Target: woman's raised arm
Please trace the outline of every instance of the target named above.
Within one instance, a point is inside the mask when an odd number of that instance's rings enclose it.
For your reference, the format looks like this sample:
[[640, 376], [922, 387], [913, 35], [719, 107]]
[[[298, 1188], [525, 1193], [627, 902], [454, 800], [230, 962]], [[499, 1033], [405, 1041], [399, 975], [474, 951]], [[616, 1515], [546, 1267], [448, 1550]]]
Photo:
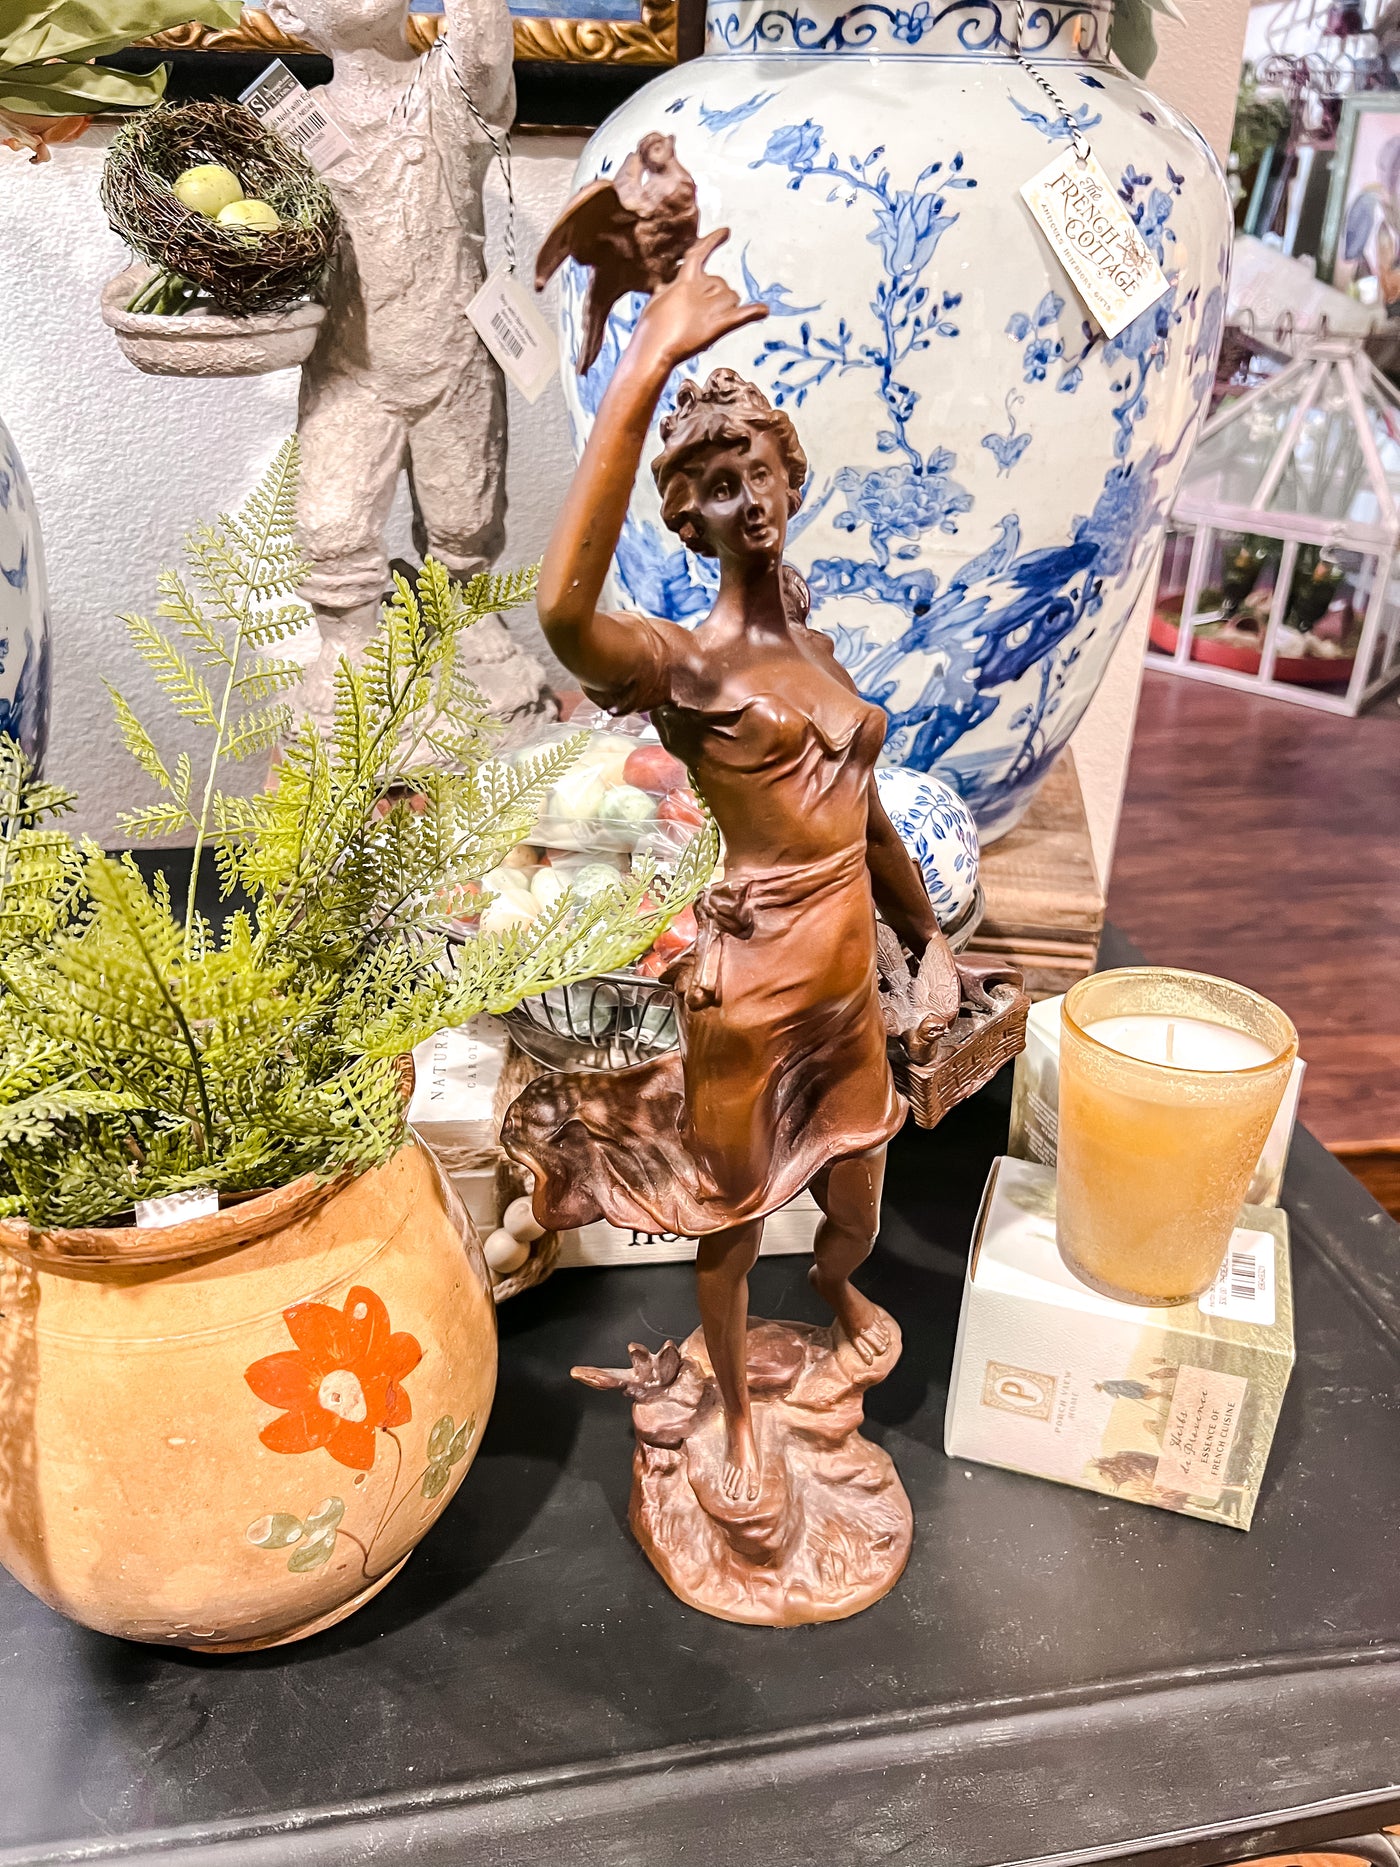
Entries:
[[688, 253], [675, 280], [649, 300], [603, 398], [588, 444], [573, 478], [542, 562], [537, 598], [540, 621], [555, 655], [589, 687], [602, 689], [626, 677], [633, 663], [635, 624], [597, 609], [603, 584], [618, 543], [652, 418], [673, 369], [720, 338], [767, 313], [762, 304], [745, 305], [725, 281], [704, 271], [706, 259], [728, 235], [723, 228], [701, 240]]

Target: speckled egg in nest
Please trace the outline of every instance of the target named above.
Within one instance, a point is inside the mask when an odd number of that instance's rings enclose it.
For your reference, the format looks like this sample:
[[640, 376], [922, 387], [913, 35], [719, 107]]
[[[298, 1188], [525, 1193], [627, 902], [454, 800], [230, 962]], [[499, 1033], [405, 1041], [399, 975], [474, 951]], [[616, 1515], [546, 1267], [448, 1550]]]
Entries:
[[[318, 294], [338, 238], [339, 218], [328, 188], [302, 155], [244, 106], [218, 102], [160, 106], [133, 119], [115, 137], [102, 174], [102, 201], [113, 229], [145, 260], [200, 287], [219, 310], [234, 314], [279, 310]], [[281, 222], [274, 231], [256, 233], [223, 224], [181, 204], [172, 185], [188, 168], [215, 163], [233, 171], [246, 195], [269, 203]]]

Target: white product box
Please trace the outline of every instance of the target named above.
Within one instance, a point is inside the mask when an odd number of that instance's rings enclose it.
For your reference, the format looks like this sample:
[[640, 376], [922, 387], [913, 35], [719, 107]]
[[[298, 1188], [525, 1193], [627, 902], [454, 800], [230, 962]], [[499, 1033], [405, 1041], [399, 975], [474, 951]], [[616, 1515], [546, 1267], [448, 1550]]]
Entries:
[[414, 1050], [415, 1082], [408, 1123], [436, 1155], [444, 1171], [453, 1176], [486, 1168], [500, 1151], [494, 1113], [495, 1094], [506, 1060], [507, 1036], [505, 1026], [495, 1018], [482, 1014], [462, 1026], [442, 1030]]
[[945, 1426], [948, 1456], [1001, 1467], [1248, 1530], [1294, 1358], [1292, 1294], [1286, 1216], [1275, 1207], [1245, 1207], [1217, 1282], [1200, 1300], [1164, 1309], [1113, 1302], [1080, 1284], [1063, 1264], [1055, 1242], [1055, 1172], [1035, 1163], [1002, 1157], [993, 1165], [977, 1223], [965, 1286]]

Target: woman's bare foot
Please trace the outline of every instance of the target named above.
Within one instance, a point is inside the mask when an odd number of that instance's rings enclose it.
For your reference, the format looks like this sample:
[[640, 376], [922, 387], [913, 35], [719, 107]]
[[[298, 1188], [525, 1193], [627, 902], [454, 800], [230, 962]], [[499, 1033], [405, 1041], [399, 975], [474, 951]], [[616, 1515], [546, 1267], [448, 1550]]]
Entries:
[[830, 1279], [823, 1277], [820, 1265], [814, 1265], [809, 1273], [811, 1285], [832, 1310], [839, 1325], [864, 1363], [870, 1366], [890, 1348], [890, 1336], [883, 1313], [845, 1278]]
[[721, 1477], [721, 1493], [731, 1502], [756, 1501], [760, 1494], [761, 1465], [750, 1421], [729, 1422], [726, 1431], [726, 1460]]

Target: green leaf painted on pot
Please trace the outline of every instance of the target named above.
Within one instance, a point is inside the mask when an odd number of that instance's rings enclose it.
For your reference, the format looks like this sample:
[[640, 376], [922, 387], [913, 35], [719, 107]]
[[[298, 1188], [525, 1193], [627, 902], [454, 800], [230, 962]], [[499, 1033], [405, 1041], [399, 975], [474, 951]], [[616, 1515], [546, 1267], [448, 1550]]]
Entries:
[[457, 1464], [465, 1455], [475, 1432], [475, 1421], [474, 1416], [468, 1419], [452, 1439], [448, 1455], [448, 1464]]
[[270, 1513], [252, 1523], [245, 1533], [248, 1541], [261, 1548], [281, 1550], [295, 1547], [287, 1566], [292, 1573], [301, 1573], [319, 1567], [328, 1560], [334, 1548], [340, 1523], [345, 1513], [345, 1502], [337, 1496], [322, 1500], [304, 1521], [289, 1513]]
[[427, 1499], [435, 1498], [446, 1488], [450, 1477], [450, 1465], [446, 1459], [430, 1463], [424, 1474], [421, 1488], [422, 1496]]
[[334, 1549], [337, 1538], [336, 1530], [332, 1527], [322, 1534], [310, 1539], [294, 1552], [286, 1565], [291, 1573], [303, 1573], [321, 1566], [328, 1561]]
[[469, 1417], [459, 1429], [454, 1430], [455, 1422], [450, 1414], [437, 1421], [430, 1434], [427, 1448], [429, 1463], [422, 1478], [422, 1497], [430, 1499], [440, 1495], [450, 1481], [451, 1468], [465, 1457], [475, 1431], [475, 1416]]
[[248, 1541], [258, 1547], [274, 1549], [286, 1548], [298, 1542], [304, 1534], [304, 1527], [300, 1519], [287, 1513], [270, 1513], [250, 1524], [245, 1534]]
[[340, 1497], [331, 1497], [319, 1504], [306, 1520], [306, 1529], [308, 1534], [313, 1536], [334, 1531], [342, 1521], [346, 1506]]

